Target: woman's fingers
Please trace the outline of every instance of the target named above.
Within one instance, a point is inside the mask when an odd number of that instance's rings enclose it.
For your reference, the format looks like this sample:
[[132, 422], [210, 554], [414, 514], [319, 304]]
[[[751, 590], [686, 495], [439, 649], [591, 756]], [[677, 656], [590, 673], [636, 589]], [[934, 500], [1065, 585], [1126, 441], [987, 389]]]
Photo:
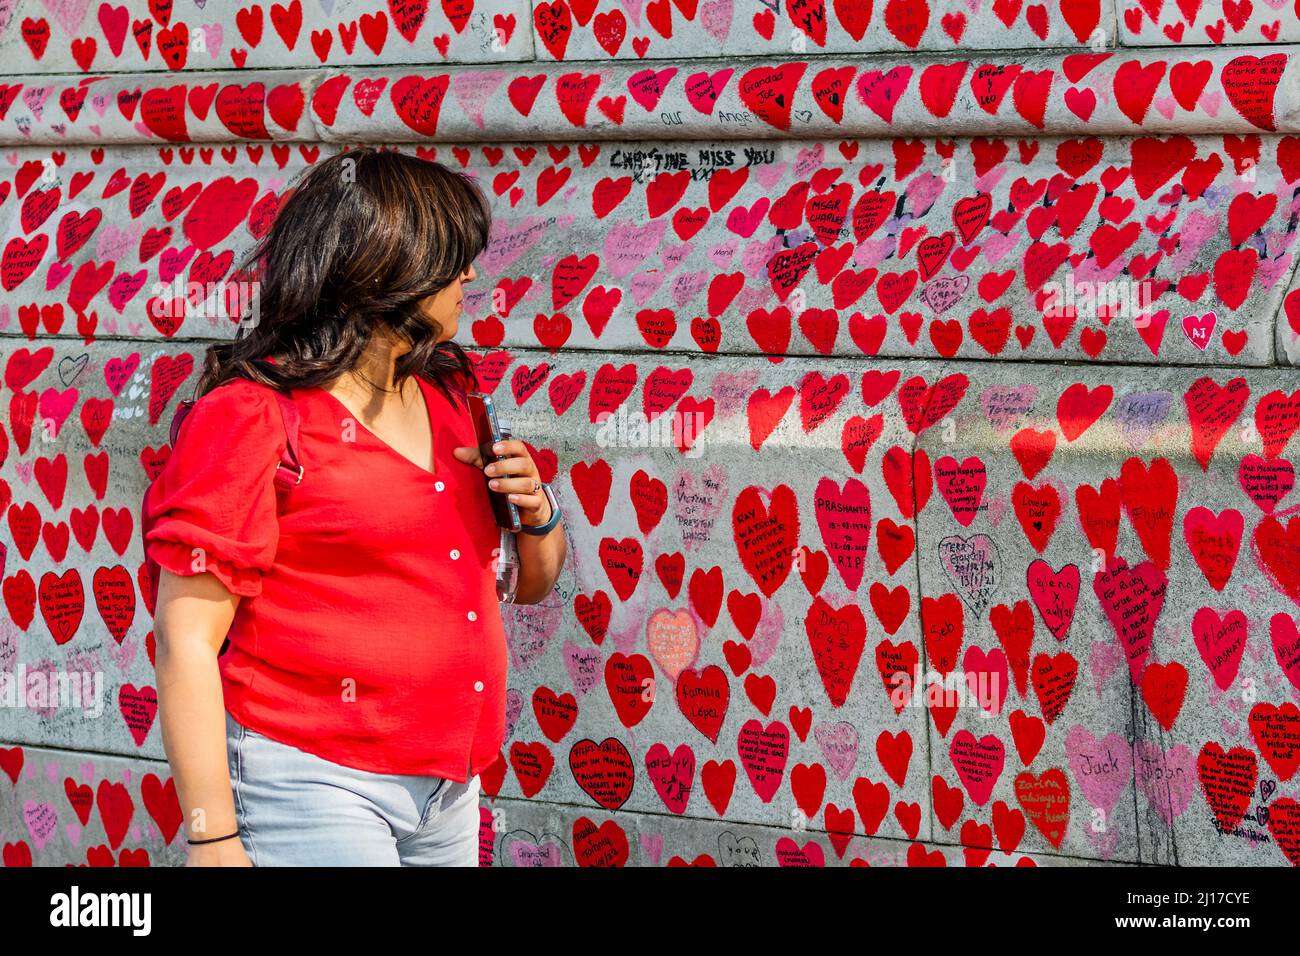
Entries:
[[453, 453], [457, 460], [470, 464], [477, 468], [483, 468], [484, 464], [483, 460], [478, 448], [473, 446], [460, 446], [453, 449]]
[[493, 450], [497, 455], [516, 456], [528, 456], [527, 449], [522, 440], [512, 438], [499, 441], [493, 445]]
[[521, 456], [510, 457], [490, 463], [486, 466], [485, 473], [490, 477], [534, 476], [537, 474], [535, 465], [530, 457], [525, 454]]
[[462, 446], [454, 449], [454, 455], [461, 461], [482, 469], [487, 477], [507, 484], [492, 483], [491, 488], [507, 493], [533, 493], [535, 481], [541, 480], [535, 463], [520, 441], [506, 441], [496, 446], [518, 446], [517, 448], [507, 447], [507, 451], [516, 450], [520, 453], [485, 464], [478, 449], [473, 446]]
[[520, 511], [522, 523], [526, 525], [541, 525], [551, 516], [551, 509], [548, 501], [544, 493], [512, 493], [508, 496]]
[[[526, 524], [541, 524], [549, 519], [551, 508], [545, 493], [540, 490], [540, 474], [525, 444], [520, 439], [508, 439], [494, 444], [493, 452], [506, 457], [480, 465], [489, 480], [489, 486], [493, 491], [509, 495], [511, 501], [527, 517]], [[456, 453], [463, 451], [477, 453], [477, 449], [458, 449]], [[471, 459], [462, 457], [465, 462]]]
[[510, 499], [521, 511], [530, 513], [535, 512], [539, 512], [547, 503], [546, 499], [544, 494], [525, 494], [515, 493], [510, 495]]
[[536, 479], [524, 476], [520, 477], [494, 478], [489, 480], [489, 486], [492, 490], [504, 493], [541, 497], [545, 496], [540, 492], [534, 493]]

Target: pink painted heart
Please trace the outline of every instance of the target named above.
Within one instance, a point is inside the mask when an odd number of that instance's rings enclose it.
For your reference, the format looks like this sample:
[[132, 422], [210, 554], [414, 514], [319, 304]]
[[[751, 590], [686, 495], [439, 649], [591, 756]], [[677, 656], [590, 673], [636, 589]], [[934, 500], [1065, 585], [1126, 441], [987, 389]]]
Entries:
[[662, 243], [667, 225], [666, 219], [657, 219], [643, 225], [625, 221], [615, 224], [607, 231], [602, 251], [602, 261], [614, 278], [621, 280], [634, 273]]
[[859, 747], [859, 736], [857, 728], [851, 723], [845, 722], [819, 724], [814, 729], [814, 737], [833, 773], [842, 781], [847, 779], [856, 763]]
[[1120, 832], [1118, 827], [1107, 827], [1099, 832], [1088, 826], [1083, 828], [1085, 834], [1102, 860], [1110, 860], [1118, 849]]
[[987, 482], [987, 474], [984, 462], [976, 456], [970, 456], [960, 462], [950, 456], [944, 456], [935, 462], [935, 484], [950, 509], [955, 520], [964, 527], [969, 527], [978, 513]]
[[671, 681], [675, 682], [681, 671], [693, 666], [699, 654], [700, 638], [695, 618], [685, 609], [671, 611], [665, 608], [660, 608], [651, 614], [646, 625], [647, 642], [651, 656]]
[[863, 577], [870, 544], [872, 512], [870, 494], [865, 484], [856, 478], [849, 478], [842, 487], [833, 479], [825, 476], [816, 486], [814, 497], [814, 510], [824, 543], [834, 566], [849, 589], [855, 592]]
[[801, 846], [793, 839], [789, 837], [780, 837], [775, 846], [775, 854], [779, 866], [786, 867], [792, 866], [805, 867], [823, 867], [825, 863], [824, 851], [819, 843], [815, 840], [810, 840]]
[[1243, 457], [1238, 468], [1238, 482], [1243, 491], [1264, 514], [1272, 514], [1277, 504], [1289, 494], [1294, 486], [1295, 477], [1293, 464], [1287, 459], [1267, 459], [1252, 453]]
[[148, 270], [141, 270], [135, 273], [118, 275], [109, 287], [108, 296], [109, 303], [120, 315], [127, 305], [145, 284], [148, 278]]
[[158, 707], [158, 696], [155, 688], [147, 686], [137, 688], [133, 684], [125, 683], [119, 688], [118, 699], [119, 710], [130, 734], [138, 746], [142, 746], [154, 723]]
[[560, 624], [564, 610], [562, 605], [557, 602], [553, 604], [534, 604], [524, 605], [508, 604], [501, 606], [506, 624], [507, 644], [511, 654], [513, 666], [520, 669], [527, 669], [544, 655], [551, 639]]
[[1276, 613], [1270, 620], [1270, 639], [1277, 663], [1296, 690], [1300, 692], [1300, 629], [1295, 621], [1286, 613]]
[[[784, 613], [780, 605], [774, 602], [761, 601], [762, 610], [755, 633], [748, 644], [753, 666], [761, 667], [774, 655], [784, 633]], [[836, 600], [836, 606], [842, 606], [853, 599], [846, 595], [843, 600]]]
[[42, 392], [38, 401], [38, 408], [42, 420], [50, 420], [53, 424], [52, 437], [56, 437], [61, 429], [64, 422], [76, 404], [79, 397], [78, 389], [72, 388], [61, 391], [49, 388]]
[[599, 650], [588, 645], [583, 646], [571, 641], [566, 641], [563, 648], [563, 661], [571, 683], [577, 695], [584, 695], [600, 684], [603, 677], [603, 657]]
[[641, 622], [641, 610], [629, 614], [629, 622], [622, 628], [610, 627], [607, 633], [609, 639], [619, 653], [626, 655], [634, 653], [639, 645], [643, 630]]
[[698, 475], [686, 468], [678, 472], [673, 484], [671, 493], [674, 515], [682, 534], [683, 548], [689, 552], [709, 540], [712, 535], [715, 522], [721, 511], [728, 484], [727, 472], [721, 465], [715, 463]]
[[765, 803], [770, 803], [781, 784], [789, 755], [790, 743], [790, 732], [788, 727], [780, 721], [773, 721], [765, 727], [759, 720], [751, 718], [742, 727], [738, 735], [737, 754], [756, 795]]
[[1107, 816], [1114, 810], [1133, 776], [1133, 762], [1129, 744], [1122, 735], [1113, 732], [1099, 742], [1085, 726], [1075, 725], [1067, 733], [1065, 741], [1066, 754], [1076, 781], [1085, 797], [1092, 806], [1104, 811]]
[[652, 865], [658, 865], [661, 859], [664, 845], [664, 837], [662, 833], [656, 833], [640, 832], [638, 838], [643, 852]]
[[507, 272], [512, 264], [531, 250], [548, 232], [546, 220], [540, 217], [532, 216], [510, 222], [504, 222], [493, 228], [493, 241], [481, 254], [479, 260], [483, 265], [484, 274], [495, 275]]
[[942, 276], [926, 284], [920, 296], [921, 300], [937, 314], [942, 314], [955, 306], [969, 287], [971, 279], [967, 276]]
[[1172, 826], [1175, 820], [1188, 808], [1197, 776], [1191, 751], [1181, 743], [1167, 751], [1151, 741], [1139, 739], [1133, 745], [1135, 776], [1138, 789], [1167, 826]]
[[38, 803], [33, 800], [26, 800], [23, 805], [23, 817], [30, 835], [38, 850], [42, 849], [56, 831], [58, 823], [58, 815], [53, 805], [48, 803]]
[[941, 566], [965, 603], [977, 617], [981, 617], [988, 606], [1002, 579], [1000, 556], [994, 539], [984, 534], [977, 534], [968, 539], [953, 534], [939, 542], [939, 557]]
[[506, 728], [505, 735], [506, 739], [510, 739], [519, 717], [522, 712], [524, 701], [523, 695], [519, 690], [512, 688], [507, 691], [506, 698]]
[[908, 205], [915, 216], [924, 216], [937, 199], [943, 192], [947, 184], [943, 178], [927, 172], [922, 172], [909, 180], [905, 188], [905, 192], [909, 201]]
[[1027, 585], [1032, 599], [1050, 633], [1059, 641], [1064, 641], [1072, 624], [1080, 590], [1080, 572], [1076, 565], [1068, 564], [1055, 572], [1046, 561], [1039, 559], [1031, 563], [1027, 571]]
[[980, 395], [980, 405], [985, 417], [997, 432], [1003, 433], [1018, 425], [1032, 409], [1036, 398], [1037, 390], [1033, 385], [1008, 386], [1002, 385], [993, 385], [986, 388]]
[[1220, 690], [1227, 690], [1235, 681], [1248, 636], [1248, 622], [1244, 613], [1238, 610], [1231, 610], [1222, 615], [1212, 608], [1202, 606], [1194, 615], [1192, 621], [1192, 636], [1198, 651]]
[[710, 395], [715, 400], [715, 412], [717, 417], [725, 419], [745, 407], [748, 400], [757, 386], [760, 378], [760, 372], [756, 369], [748, 369], [739, 373], [720, 372], [716, 373]]
[[507, 855], [514, 867], [555, 868], [563, 866], [566, 853], [563, 843], [559, 838], [545, 839], [539, 842], [518, 838], [511, 838], [507, 844]]

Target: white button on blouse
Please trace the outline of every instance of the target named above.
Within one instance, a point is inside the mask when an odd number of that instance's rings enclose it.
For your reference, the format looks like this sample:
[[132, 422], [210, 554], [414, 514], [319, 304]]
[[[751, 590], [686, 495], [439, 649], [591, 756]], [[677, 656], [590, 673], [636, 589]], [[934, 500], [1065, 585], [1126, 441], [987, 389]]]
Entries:
[[474, 685], [475, 692], [480, 692], [484, 689], [484, 685], [482, 681], [476, 681]]
[[445, 484], [441, 481], [436, 481], [434, 486], [436, 490], [440, 492], [445, 489]]
[[454, 560], [459, 558], [460, 554], [459, 549], [454, 549], [450, 551], [450, 558]]
[[474, 611], [469, 611], [467, 616], [470, 621], [474, 621], [478, 618]]

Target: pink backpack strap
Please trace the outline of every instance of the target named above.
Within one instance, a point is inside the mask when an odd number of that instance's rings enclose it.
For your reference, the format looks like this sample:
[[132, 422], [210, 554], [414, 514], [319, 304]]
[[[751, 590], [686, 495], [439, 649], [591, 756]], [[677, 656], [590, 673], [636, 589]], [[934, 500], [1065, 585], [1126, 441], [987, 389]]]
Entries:
[[169, 433], [169, 443], [174, 448], [176, 444], [181, 424], [192, 408], [194, 404], [194, 400], [183, 400], [179, 402], [173, 416]]
[[285, 428], [287, 441], [285, 449], [275, 475], [275, 484], [283, 490], [291, 489], [301, 482], [304, 470], [297, 453], [300, 425], [300, 414], [297, 406], [291, 395], [287, 395], [275, 389], [275, 393]]
[[[286, 447], [277, 468], [274, 480], [277, 487], [287, 491], [301, 482], [304, 470], [297, 452], [301, 418], [299, 410], [293, 398], [277, 390], [273, 390], [280, 410], [287, 438]], [[175, 447], [182, 422], [194, 406], [194, 400], [181, 400], [175, 410], [170, 428], [170, 444]]]

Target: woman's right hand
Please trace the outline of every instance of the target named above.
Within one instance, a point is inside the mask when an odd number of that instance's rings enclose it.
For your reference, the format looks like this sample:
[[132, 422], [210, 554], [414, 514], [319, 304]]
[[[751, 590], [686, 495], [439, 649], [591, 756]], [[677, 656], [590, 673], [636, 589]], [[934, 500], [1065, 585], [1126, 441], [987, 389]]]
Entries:
[[185, 866], [190, 867], [252, 867], [252, 863], [238, 838], [189, 847]]

